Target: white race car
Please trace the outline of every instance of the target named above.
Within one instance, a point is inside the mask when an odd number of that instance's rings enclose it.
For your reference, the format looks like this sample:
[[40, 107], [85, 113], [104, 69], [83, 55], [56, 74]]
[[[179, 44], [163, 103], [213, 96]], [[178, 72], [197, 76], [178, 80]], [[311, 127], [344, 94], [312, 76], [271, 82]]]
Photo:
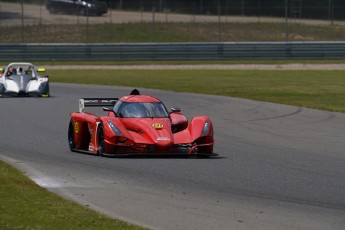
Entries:
[[5, 69], [0, 68], [0, 97], [7, 96], [32, 96], [49, 97], [49, 83], [48, 76], [39, 76], [38, 72], [45, 72], [45, 69], [41, 68], [36, 69], [34, 65], [30, 63], [18, 63], [10, 63]]

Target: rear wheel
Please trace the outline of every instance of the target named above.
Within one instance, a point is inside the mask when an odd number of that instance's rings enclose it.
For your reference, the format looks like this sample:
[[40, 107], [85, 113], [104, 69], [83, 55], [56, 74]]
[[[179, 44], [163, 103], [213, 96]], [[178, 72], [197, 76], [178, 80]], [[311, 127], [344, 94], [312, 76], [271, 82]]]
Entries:
[[104, 129], [103, 124], [100, 124], [98, 130], [97, 135], [98, 151], [97, 151], [99, 155], [103, 157], [104, 155]]
[[68, 139], [69, 147], [71, 151], [76, 151], [76, 148], [74, 134], [74, 124], [72, 119], [71, 119], [69, 124], [68, 133]]

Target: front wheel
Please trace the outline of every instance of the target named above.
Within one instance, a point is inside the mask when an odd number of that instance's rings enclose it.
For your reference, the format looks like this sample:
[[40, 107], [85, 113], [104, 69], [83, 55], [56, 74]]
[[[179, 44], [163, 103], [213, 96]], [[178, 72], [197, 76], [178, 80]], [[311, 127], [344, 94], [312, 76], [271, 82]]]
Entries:
[[83, 7], [80, 11], [80, 15], [83, 16], [89, 16], [88, 11], [88, 9], [84, 8]]
[[97, 136], [98, 149], [97, 151], [99, 156], [105, 156], [104, 153], [104, 129], [103, 124], [100, 124], [98, 129]]
[[76, 151], [76, 147], [74, 133], [74, 127], [73, 120], [71, 119], [69, 124], [68, 133], [68, 141], [69, 147], [72, 152]]
[[49, 84], [48, 84], [46, 89], [46, 93], [41, 96], [45, 97], [50, 97], [50, 93]]
[[204, 155], [211, 154], [213, 153], [213, 145], [209, 145], [211, 146], [205, 146], [199, 147], [197, 152], [201, 154], [206, 154]]
[[49, 10], [50, 14], [56, 14], [57, 13], [56, 9], [52, 6], [50, 6], [48, 10]]

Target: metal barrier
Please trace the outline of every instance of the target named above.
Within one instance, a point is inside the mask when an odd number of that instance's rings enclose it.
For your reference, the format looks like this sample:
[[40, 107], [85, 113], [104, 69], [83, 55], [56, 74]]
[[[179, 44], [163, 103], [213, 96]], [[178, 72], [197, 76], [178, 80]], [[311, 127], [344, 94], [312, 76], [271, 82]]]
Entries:
[[0, 44], [0, 60], [5, 61], [50, 61], [89, 60], [232, 60], [249, 59], [253, 60], [266, 59], [341, 59], [345, 58], [345, 42], [221, 42], [217, 43], [120, 43], [90, 44], [51, 44]]

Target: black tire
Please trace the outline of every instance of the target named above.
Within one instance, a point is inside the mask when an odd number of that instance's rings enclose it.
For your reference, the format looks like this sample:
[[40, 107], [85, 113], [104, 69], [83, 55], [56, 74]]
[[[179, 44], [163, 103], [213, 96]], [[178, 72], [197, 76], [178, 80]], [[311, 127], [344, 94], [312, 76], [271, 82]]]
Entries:
[[47, 86], [47, 90], [45, 96], [46, 97], [50, 97], [50, 93], [49, 84]]
[[104, 153], [104, 128], [102, 122], [99, 126], [97, 133], [97, 139], [98, 149], [97, 151], [99, 156], [103, 157], [105, 156]]
[[50, 6], [48, 10], [49, 10], [50, 14], [56, 14], [57, 12], [55, 8], [51, 6]]
[[76, 147], [74, 135], [74, 124], [71, 118], [69, 125], [68, 132], [68, 141], [69, 147], [72, 152], [75, 152], [76, 151]]
[[85, 8], [81, 8], [80, 12], [80, 16], [88, 16], [88, 10]]
[[198, 153], [197, 156], [199, 158], [208, 158], [212, 156], [213, 156], [213, 146], [202, 146], [204, 147], [199, 147], [197, 153]]
[[206, 146], [202, 147], [199, 147], [197, 152], [203, 154], [207, 154], [205, 155], [209, 154], [212, 154], [213, 152], [213, 146]]

